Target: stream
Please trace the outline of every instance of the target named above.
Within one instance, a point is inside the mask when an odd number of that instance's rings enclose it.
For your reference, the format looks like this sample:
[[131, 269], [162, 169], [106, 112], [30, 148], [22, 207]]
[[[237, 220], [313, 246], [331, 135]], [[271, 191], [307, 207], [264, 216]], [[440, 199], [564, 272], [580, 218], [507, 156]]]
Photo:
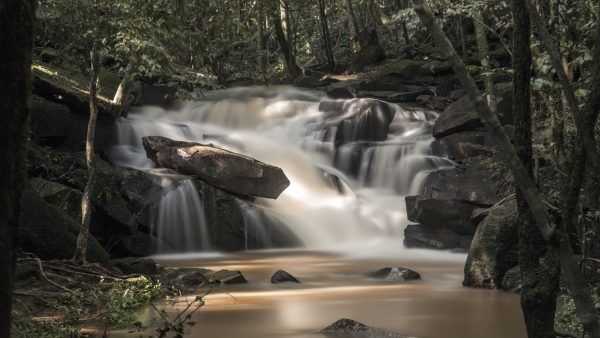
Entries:
[[[334, 114], [323, 110], [321, 94], [288, 87], [252, 87], [231, 89], [207, 93], [195, 101], [182, 103], [176, 108], [167, 110], [156, 107], [139, 108], [119, 124], [119, 140], [109, 156], [118, 165], [149, 171], [163, 178], [164, 193], [158, 207], [156, 221], [151, 231], [164, 245], [156, 259], [164, 267], [199, 267], [211, 269], [240, 270], [250, 283], [241, 285], [228, 285], [206, 297], [206, 305], [191, 318], [197, 324], [191, 328], [190, 337], [323, 337], [318, 331], [341, 318], [349, 318], [399, 334], [428, 338], [525, 337], [518, 295], [462, 287], [463, 268], [467, 254], [403, 248], [403, 234], [407, 224], [404, 197], [419, 194], [429, 173], [454, 167], [451, 161], [430, 155], [431, 129], [437, 113], [419, 107], [378, 102], [370, 108], [377, 121], [388, 110], [394, 113], [392, 121], [382, 140], [362, 140], [360, 135], [373, 133], [373, 121], [356, 120], [343, 140], [335, 138], [342, 119], [351, 117], [371, 103], [365, 100], [339, 100]], [[245, 210], [246, 233], [263, 234], [265, 249], [225, 253], [216, 251], [204, 217], [203, 203], [188, 179], [156, 168], [146, 156], [140, 138], [151, 135], [207, 143], [250, 156], [283, 169], [291, 183], [277, 200], [257, 198]], [[366, 273], [390, 266], [401, 266], [420, 272], [422, 280], [397, 285], [368, 279]], [[266, 222], [281, 227], [301, 241], [301, 247], [290, 249], [271, 249], [269, 245]], [[298, 278], [301, 284], [270, 284], [270, 277], [277, 269], [284, 269]], [[174, 306], [165, 303], [158, 306], [173, 314], [185, 303]], [[146, 322], [153, 311], [149, 309], [140, 315]], [[136, 336], [125, 332], [114, 332], [115, 337]]]

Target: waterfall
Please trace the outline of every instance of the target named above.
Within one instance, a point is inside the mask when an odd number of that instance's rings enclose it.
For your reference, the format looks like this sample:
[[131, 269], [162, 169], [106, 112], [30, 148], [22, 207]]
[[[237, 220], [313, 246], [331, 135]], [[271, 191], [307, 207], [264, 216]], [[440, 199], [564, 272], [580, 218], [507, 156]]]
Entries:
[[[153, 170], [153, 164], [146, 156], [140, 140], [142, 136], [159, 135], [174, 139], [210, 143], [282, 168], [290, 180], [290, 185], [277, 200], [258, 198], [254, 201], [241, 203], [240, 208], [245, 216], [246, 249], [249, 231], [260, 241], [268, 242], [269, 234], [264, 225], [266, 217], [296, 236], [307, 248], [331, 248], [339, 244], [348, 245], [375, 238], [392, 237], [401, 239], [407, 223], [404, 196], [419, 193], [429, 172], [454, 165], [451, 161], [431, 156], [429, 149], [432, 140], [431, 129], [437, 113], [417, 108], [385, 103], [386, 113], [377, 112], [376, 119], [385, 119], [392, 112], [393, 118], [386, 139], [376, 141], [350, 140], [343, 144], [335, 145], [336, 121], [352, 112], [344, 111], [337, 115], [318, 109], [322, 98], [319, 94], [289, 87], [252, 87], [223, 90], [207, 93], [196, 101], [186, 102], [176, 109], [168, 110], [155, 107], [138, 108], [130, 114], [128, 119], [118, 122], [119, 141], [110, 154], [112, 161], [119, 165], [145, 170]], [[159, 208], [154, 235], [179, 251], [190, 251], [198, 247], [209, 249], [210, 245], [200, 198], [192, 180], [181, 178], [175, 189], [166, 187]], [[347, 135], [370, 135], [363, 130], [371, 126], [360, 120], [360, 132], [352, 129]], [[354, 101], [346, 105], [354, 110], [364, 101]]]

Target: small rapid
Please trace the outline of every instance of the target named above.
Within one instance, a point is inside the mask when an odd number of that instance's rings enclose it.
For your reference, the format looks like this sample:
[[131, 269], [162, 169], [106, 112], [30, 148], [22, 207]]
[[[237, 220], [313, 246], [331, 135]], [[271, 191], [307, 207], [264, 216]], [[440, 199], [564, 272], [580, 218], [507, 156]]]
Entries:
[[[174, 176], [156, 168], [146, 155], [140, 139], [144, 136], [164, 136], [172, 139], [208, 143], [255, 158], [266, 163], [281, 167], [290, 180], [290, 185], [277, 200], [257, 198], [252, 202], [240, 201], [244, 216], [246, 239], [249, 231], [259, 232], [258, 237], [268, 238], [268, 229], [260, 228], [263, 223], [270, 222], [294, 234], [304, 247], [312, 249], [334, 249], [386, 238], [401, 241], [407, 223], [404, 196], [419, 194], [429, 172], [453, 167], [452, 161], [432, 156], [429, 150], [432, 141], [431, 130], [437, 114], [425, 109], [362, 99], [332, 101], [316, 93], [289, 87], [252, 87], [229, 89], [206, 93], [193, 101], [184, 102], [174, 109], [151, 107], [138, 108], [118, 124], [118, 143], [110, 152], [111, 160], [118, 165], [148, 171], [159, 175]], [[174, 183], [165, 185], [162, 198], [158, 204], [157, 219], [152, 233], [165, 244], [161, 252], [209, 251], [213, 249], [203, 214], [201, 199], [191, 180], [182, 177], [166, 178]], [[347, 120], [369, 104], [374, 117], [357, 119], [356, 123], [349, 125]], [[382, 133], [381, 122], [390, 112], [392, 118], [389, 128]], [[341, 107], [334, 111], [323, 109], [323, 102]]]

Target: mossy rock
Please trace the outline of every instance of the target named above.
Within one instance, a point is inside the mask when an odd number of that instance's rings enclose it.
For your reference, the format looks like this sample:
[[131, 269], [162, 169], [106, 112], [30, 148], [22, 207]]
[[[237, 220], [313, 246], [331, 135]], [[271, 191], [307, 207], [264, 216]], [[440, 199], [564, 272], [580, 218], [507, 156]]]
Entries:
[[[66, 213], [58, 208], [47, 203], [40, 197], [30, 183], [27, 183], [22, 199], [21, 220], [21, 224], [19, 230], [21, 249], [26, 252], [31, 252], [43, 259], [67, 259], [73, 257], [79, 231], [79, 224]], [[92, 262], [108, 263], [109, 255], [94, 237], [90, 236], [88, 242], [88, 260]]]
[[462, 285], [468, 286], [493, 289], [500, 288], [504, 277], [508, 270], [514, 267], [518, 262], [518, 239], [517, 235], [518, 231], [518, 213], [516, 199], [512, 197], [497, 204], [490, 209], [489, 213], [479, 226], [471, 244], [469, 254], [464, 267], [465, 277]]

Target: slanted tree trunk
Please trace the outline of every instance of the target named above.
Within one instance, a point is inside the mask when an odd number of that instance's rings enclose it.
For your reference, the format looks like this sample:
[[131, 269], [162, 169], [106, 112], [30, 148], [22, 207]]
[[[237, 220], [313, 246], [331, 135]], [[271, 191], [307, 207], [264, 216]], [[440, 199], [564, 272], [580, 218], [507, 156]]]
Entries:
[[0, 84], [0, 154], [0, 232], [0, 309], [0, 337], [10, 337], [11, 325], [12, 299], [14, 280], [15, 259], [18, 246], [18, 226], [19, 222], [21, 194], [26, 176], [27, 130], [29, 115], [28, 101], [30, 93], [31, 79], [31, 64], [36, 0], [3, 0], [0, 4], [0, 36], [0, 73], [2, 77]]
[[481, 12], [477, 12], [474, 20], [477, 44], [483, 72], [484, 86], [485, 84], [487, 102], [492, 112], [496, 112], [496, 92], [491, 73], [492, 69], [490, 62], [489, 46], [486, 34], [486, 30], [484, 22], [484, 17]]
[[[554, 331], [554, 318], [558, 288], [558, 267], [555, 260], [547, 254], [547, 246], [538, 227], [533, 224], [531, 215], [527, 203], [520, 189], [517, 189], [519, 243], [518, 257], [522, 280], [521, 305], [529, 338], [550, 338]], [[513, 104], [512, 109], [515, 128], [513, 143], [521, 160], [531, 178], [533, 177], [532, 142], [531, 91], [530, 85], [532, 60], [531, 49], [531, 26], [526, 6], [522, 0], [512, 0], [514, 26], [513, 35]]]
[[486, 105], [466, 67], [429, 9], [422, 0], [413, 0], [415, 5], [415, 11], [434, 39], [442, 57], [450, 63], [457, 77], [468, 96], [474, 103], [474, 107], [487, 129], [489, 134], [499, 149], [499, 154], [513, 174], [516, 183], [527, 202], [532, 215], [544, 238], [548, 243], [552, 251], [559, 259], [568, 290], [575, 301], [578, 313], [584, 324], [584, 328], [592, 338], [600, 338], [600, 323], [591, 297], [591, 293], [583, 278], [578, 262], [573, 253], [566, 230], [562, 224], [558, 224], [555, 229], [551, 224], [544, 201], [510, 141], [499, 119]]
[[88, 180], [84, 190], [82, 201], [82, 219], [75, 252], [73, 259], [76, 263], [87, 264], [87, 251], [89, 232], [89, 227], [91, 219], [91, 215], [92, 201], [94, 193], [94, 188], [96, 177], [96, 172], [94, 148], [94, 143], [96, 124], [98, 112], [97, 101], [97, 86], [100, 64], [99, 59], [99, 53], [95, 44], [90, 53], [91, 68], [90, 89], [90, 113], [86, 141], [86, 163], [88, 171]]
[[318, 0], [319, 6], [319, 15], [321, 23], [322, 29], [322, 35], [326, 53], [326, 57], [328, 65], [329, 71], [333, 71], [335, 67], [335, 62], [332, 49], [329, 30], [326, 12], [326, 6], [324, 0]]

